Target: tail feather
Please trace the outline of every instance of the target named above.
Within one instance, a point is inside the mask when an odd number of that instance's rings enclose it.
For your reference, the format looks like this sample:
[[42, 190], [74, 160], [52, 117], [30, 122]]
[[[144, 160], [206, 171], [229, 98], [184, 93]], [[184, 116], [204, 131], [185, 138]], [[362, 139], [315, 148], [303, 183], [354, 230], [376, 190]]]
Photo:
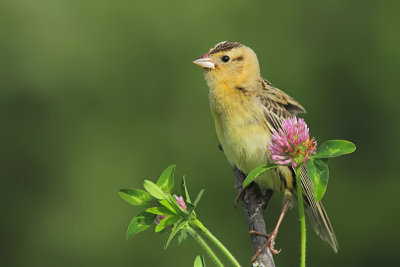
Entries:
[[300, 171], [302, 184], [303, 194], [305, 198], [305, 206], [308, 217], [315, 232], [325, 241], [331, 246], [335, 253], [339, 252], [338, 251], [338, 243], [331, 224], [327, 214], [323, 205], [321, 201], [315, 202], [313, 190], [312, 183], [310, 179], [307, 174], [306, 166], [303, 164]]
[[313, 229], [320, 238], [326, 242], [331, 246], [335, 253], [339, 252], [338, 251], [338, 243], [336, 237], [329, 219], [323, 205], [321, 201], [315, 204], [317, 204], [318, 214], [315, 214], [312, 208], [306, 203], [305, 207], [309, 220], [311, 223]]

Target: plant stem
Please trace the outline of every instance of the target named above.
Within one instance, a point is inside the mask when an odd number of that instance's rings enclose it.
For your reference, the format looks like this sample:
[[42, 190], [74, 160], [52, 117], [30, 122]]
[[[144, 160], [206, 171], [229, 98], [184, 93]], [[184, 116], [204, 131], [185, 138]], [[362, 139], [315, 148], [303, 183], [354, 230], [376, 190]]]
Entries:
[[191, 221], [191, 224], [197, 227], [198, 228], [216, 245], [235, 267], [239, 267], [241, 266], [239, 263], [234, 257], [220, 241], [197, 219], [195, 219]]
[[303, 203], [302, 186], [300, 174], [300, 167], [297, 167], [296, 170], [297, 190], [298, 203], [300, 220], [301, 226], [301, 267], [305, 267], [306, 253], [306, 230], [305, 219]]
[[191, 234], [193, 238], [195, 238], [198, 242], [205, 250], [211, 258], [216, 264], [217, 266], [222, 267], [224, 266], [217, 256], [216, 255], [212, 250], [201, 236], [191, 227], [187, 227], [186, 230]]

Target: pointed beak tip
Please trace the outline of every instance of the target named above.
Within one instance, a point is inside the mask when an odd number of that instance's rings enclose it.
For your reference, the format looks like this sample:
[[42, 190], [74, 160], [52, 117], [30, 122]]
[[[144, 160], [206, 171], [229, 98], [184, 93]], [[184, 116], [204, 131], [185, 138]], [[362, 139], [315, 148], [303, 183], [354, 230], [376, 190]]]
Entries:
[[215, 63], [211, 58], [202, 56], [192, 61], [195, 64], [201, 67], [209, 69], [215, 69]]

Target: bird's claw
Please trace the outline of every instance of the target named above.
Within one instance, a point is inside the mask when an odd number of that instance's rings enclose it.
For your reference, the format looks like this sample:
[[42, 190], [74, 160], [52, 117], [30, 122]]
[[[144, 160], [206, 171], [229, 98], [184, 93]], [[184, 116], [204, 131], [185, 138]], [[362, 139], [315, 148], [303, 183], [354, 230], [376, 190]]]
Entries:
[[250, 234], [255, 234], [266, 238], [267, 239], [265, 242], [259, 249], [252, 258], [251, 261], [254, 262], [263, 249], [268, 246], [269, 251], [273, 254], [276, 255], [280, 253], [281, 252], [281, 248], [280, 250], [276, 250], [274, 247], [275, 243], [275, 239], [277, 234], [277, 232], [273, 232], [269, 234], [267, 234], [252, 230], [251, 232], [250, 230]]
[[267, 239], [268, 245], [268, 247], [271, 253], [275, 255], [279, 254], [281, 251], [281, 249], [277, 250], [274, 247], [275, 243], [274, 239], [275, 241], [275, 236], [273, 235], [271, 235], [271, 237], [268, 241]]

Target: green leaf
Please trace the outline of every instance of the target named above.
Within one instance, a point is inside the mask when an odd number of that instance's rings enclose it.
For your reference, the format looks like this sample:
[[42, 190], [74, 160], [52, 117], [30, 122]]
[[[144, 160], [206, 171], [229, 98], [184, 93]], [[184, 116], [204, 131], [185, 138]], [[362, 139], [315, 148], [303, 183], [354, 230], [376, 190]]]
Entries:
[[191, 202], [187, 188], [186, 183], [185, 176], [182, 177], [181, 186], [181, 197], [182, 195], [186, 203], [191, 203]]
[[126, 233], [126, 239], [128, 240], [134, 236], [136, 234], [145, 230], [149, 228], [154, 221], [156, 217], [156, 215], [149, 213], [145, 212], [141, 212], [131, 220]]
[[175, 224], [174, 225], [173, 229], [172, 229], [171, 233], [168, 238], [164, 247], [165, 248], [167, 248], [172, 240], [178, 232], [184, 228], [188, 223], [188, 221], [184, 220], [183, 221], [179, 221]]
[[168, 198], [168, 202], [170, 203], [174, 210], [176, 212], [182, 216], [185, 216], [186, 213], [188, 213], [181, 208], [174, 196], [169, 195]]
[[188, 212], [189, 214], [194, 211], [195, 207], [194, 204], [188, 203], [186, 203], [187, 208], [186, 212], [187, 210], [187, 214]]
[[329, 165], [329, 158], [320, 158], [319, 160], [323, 161], [326, 165]]
[[158, 202], [163, 206], [165, 207], [174, 213], [176, 213], [176, 211], [171, 203], [167, 200], [159, 200]]
[[122, 189], [118, 191], [118, 192], [121, 198], [125, 200], [127, 202], [135, 206], [147, 206], [151, 204], [152, 198], [150, 194], [142, 190], [138, 189]]
[[179, 219], [177, 216], [168, 216], [160, 221], [160, 223], [156, 226], [155, 231], [155, 232], [159, 232], [166, 228], [167, 227], [175, 224]]
[[265, 172], [274, 168], [278, 167], [278, 165], [276, 164], [264, 164], [254, 169], [248, 174], [246, 178], [243, 182], [242, 186], [243, 190], [245, 188], [259, 176]]
[[170, 193], [172, 190], [174, 186], [174, 172], [176, 165], [171, 165], [165, 169], [161, 175], [157, 182], [157, 185], [164, 191]]
[[182, 230], [179, 236], [178, 237], [178, 244], [182, 244], [183, 241], [186, 240], [186, 239], [188, 235], [187, 236], [187, 232], [186, 230]]
[[144, 188], [154, 197], [158, 199], [166, 199], [168, 198], [167, 194], [162, 191], [157, 185], [152, 182], [148, 180], [145, 180], [143, 184]]
[[146, 212], [154, 214], [159, 215], [167, 216], [175, 214], [175, 213], [168, 209], [169, 208], [163, 207], [154, 207], [146, 209]]
[[194, 212], [195, 207], [194, 205], [190, 203], [186, 203], [187, 207], [187, 211], [186, 214], [183, 215], [183, 218], [185, 218], [185, 220], [189, 221], [196, 217], [196, 215], [195, 210]]
[[166, 234], [166, 233], [171, 231], [171, 229], [167, 228], [165, 228], [160, 231], [156, 233], [163, 235]]
[[320, 201], [323, 197], [325, 193], [327, 187], [329, 176], [329, 169], [327, 165], [321, 160], [315, 159], [310, 159], [307, 163], [307, 173], [311, 180], [313, 184], [314, 193], [314, 197], [316, 202]]
[[203, 188], [198, 194], [195, 200], [193, 205], [196, 206], [197, 206], [197, 205], [201, 198], [205, 190]]
[[330, 140], [325, 142], [318, 147], [317, 152], [314, 158], [329, 158], [336, 157], [354, 152], [356, 149], [356, 147], [352, 142], [344, 140]]
[[204, 257], [199, 255], [198, 255], [195, 260], [194, 263], [194, 267], [206, 267]]

